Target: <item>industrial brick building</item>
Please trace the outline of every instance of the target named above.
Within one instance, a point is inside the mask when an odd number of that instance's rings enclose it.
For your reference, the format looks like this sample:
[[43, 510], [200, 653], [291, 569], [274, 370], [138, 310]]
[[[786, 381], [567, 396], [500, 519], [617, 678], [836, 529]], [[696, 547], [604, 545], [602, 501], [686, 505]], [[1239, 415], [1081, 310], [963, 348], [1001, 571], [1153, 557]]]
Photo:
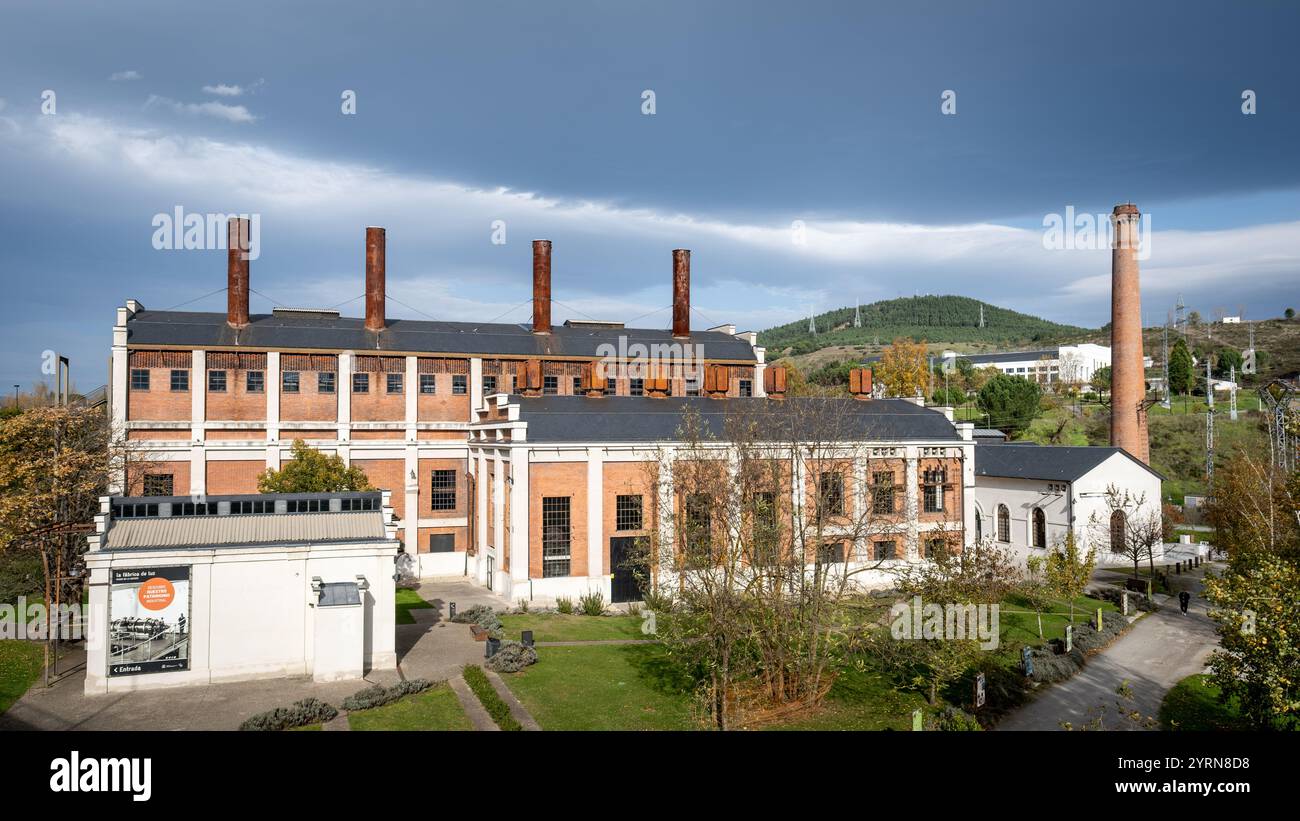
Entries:
[[[683, 405], [781, 399], [785, 391], [784, 369], [768, 367], [755, 335], [724, 326], [701, 331], [690, 328], [689, 251], [673, 251], [673, 320], [671, 329], [632, 329], [610, 322], [551, 323], [551, 249], [549, 241], [533, 242], [533, 315], [531, 324], [396, 320], [385, 316], [385, 233], [377, 227], [366, 231], [366, 316], [351, 319], [329, 310], [277, 309], [270, 314], [249, 315], [249, 262], [240, 250], [240, 221], [231, 220], [226, 314], [150, 310], [132, 299], [118, 309], [112, 345], [110, 413], [139, 456], [114, 490], [132, 496], [199, 496], [255, 493], [260, 472], [281, 466], [296, 438], [363, 469], [374, 486], [389, 491], [407, 571], [420, 576], [468, 575], [510, 596], [553, 596], [599, 587], [612, 598], [611, 544], [633, 532], [618, 527], [618, 488], [635, 484], [649, 442], [669, 439]], [[969, 425], [956, 426], [944, 414], [901, 401], [875, 404], [876, 418], [904, 420], [884, 434], [863, 435], [897, 476], [899, 514], [920, 525], [922, 459], [945, 458], [946, 518], [964, 528], [973, 476]], [[539, 523], [560, 498], [569, 499], [570, 545], [566, 561], [543, 553]], [[890, 554], [903, 560], [923, 553], [915, 525]], [[852, 480], [874, 471], [863, 463], [847, 473], [850, 495], [866, 490]], [[858, 377], [858, 398], [870, 397], [869, 373]], [[870, 553], [872, 546], [852, 545], [845, 559]], [[571, 423], [563, 437], [552, 432], [559, 417]]]

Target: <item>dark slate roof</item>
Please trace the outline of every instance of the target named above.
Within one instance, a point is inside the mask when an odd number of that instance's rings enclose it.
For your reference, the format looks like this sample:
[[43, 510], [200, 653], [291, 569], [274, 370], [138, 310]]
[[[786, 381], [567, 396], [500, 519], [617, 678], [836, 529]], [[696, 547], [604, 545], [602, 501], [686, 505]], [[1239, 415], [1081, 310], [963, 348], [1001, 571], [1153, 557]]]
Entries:
[[1058, 347], [1049, 349], [1013, 352], [1000, 352], [984, 354], [958, 354], [956, 359], [965, 359], [974, 364], [987, 364], [1005, 362], [1035, 361], [1044, 357], [1056, 358], [1060, 355]]
[[521, 404], [520, 419], [527, 423], [527, 441], [539, 443], [584, 442], [654, 442], [675, 440], [686, 408], [695, 407], [714, 436], [722, 435], [727, 413], [756, 411], [770, 417], [775, 425], [782, 418], [779, 414], [797, 412], [801, 403], [835, 401], [851, 414], [851, 429], [862, 441], [939, 440], [959, 441], [960, 437], [955, 427], [942, 413], [902, 400], [807, 399], [793, 398], [782, 400], [755, 398], [712, 399], [707, 397], [670, 397], [666, 398], [553, 396], [529, 397], [512, 397], [511, 401]]
[[[244, 347], [257, 350], [274, 349], [366, 350], [539, 357], [554, 356], [595, 357], [602, 342], [617, 346], [620, 336], [627, 337], [627, 344], [662, 344], [675, 342], [668, 329], [634, 329], [555, 326], [550, 335], [534, 335], [528, 324], [456, 322], [389, 319], [387, 328], [379, 334], [365, 330], [362, 318], [252, 314], [248, 328], [237, 331], [227, 326], [225, 313], [141, 310], [128, 319], [128, 344], [194, 347]], [[722, 332], [694, 331], [688, 342], [702, 346], [705, 359], [756, 361], [749, 343]]]
[[1075, 481], [1118, 452], [1163, 480], [1163, 476], [1118, 447], [1064, 446], [1041, 446], [1030, 443], [1009, 443], [996, 445], [979, 444], [975, 449], [975, 471], [977, 476], [1033, 479], [1051, 481]]

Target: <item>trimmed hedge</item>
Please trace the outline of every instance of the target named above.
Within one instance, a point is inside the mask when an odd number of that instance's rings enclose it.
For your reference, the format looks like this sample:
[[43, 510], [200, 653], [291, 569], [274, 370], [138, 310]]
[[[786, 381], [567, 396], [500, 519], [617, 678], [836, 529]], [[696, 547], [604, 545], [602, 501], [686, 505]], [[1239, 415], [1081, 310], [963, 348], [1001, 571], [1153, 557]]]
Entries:
[[1033, 665], [1033, 679], [1038, 682], [1051, 683], [1062, 681], [1074, 675], [1083, 667], [1087, 656], [1102, 649], [1125, 631], [1129, 625], [1127, 620], [1117, 614], [1113, 614], [1103, 621], [1103, 630], [1097, 631], [1091, 624], [1084, 622], [1076, 623], [1073, 636], [1072, 649], [1069, 653], [1057, 653], [1052, 644], [1031, 650]]
[[296, 702], [289, 708], [279, 708], [250, 717], [240, 725], [240, 731], [280, 731], [285, 729], [330, 721], [338, 715], [338, 711], [332, 706], [313, 697], [309, 697]]
[[504, 731], [521, 731], [522, 727], [510, 712], [509, 707], [501, 698], [492, 685], [482, 668], [476, 665], [469, 665], [463, 669], [462, 674], [466, 683], [499, 728]]
[[366, 688], [350, 696], [342, 702], [343, 709], [350, 712], [374, 708], [396, 701], [404, 696], [424, 691], [433, 686], [433, 682], [425, 679], [404, 680], [391, 687], [387, 688], [377, 685]]

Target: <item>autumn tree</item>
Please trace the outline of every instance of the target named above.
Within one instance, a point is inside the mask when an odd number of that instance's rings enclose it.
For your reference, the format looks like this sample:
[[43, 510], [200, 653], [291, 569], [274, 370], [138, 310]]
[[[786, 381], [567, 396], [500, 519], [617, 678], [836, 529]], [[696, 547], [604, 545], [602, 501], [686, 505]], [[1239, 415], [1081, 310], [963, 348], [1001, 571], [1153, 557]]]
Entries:
[[927, 359], [928, 348], [924, 342], [915, 342], [901, 336], [882, 352], [881, 358], [874, 367], [873, 374], [874, 379], [883, 385], [889, 396], [896, 397], [913, 397], [926, 389], [929, 377]]
[[1044, 578], [1048, 589], [1053, 593], [1070, 601], [1070, 621], [1074, 622], [1075, 600], [1084, 593], [1096, 564], [1096, 552], [1094, 547], [1083, 550], [1076, 535], [1072, 529], [1050, 549], [1044, 558], [1043, 568]]
[[1159, 510], [1148, 510], [1146, 493], [1138, 493], [1110, 484], [1103, 493], [1107, 513], [1101, 519], [1095, 514], [1090, 518], [1088, 527], [1095, 544], [1106, 544], [1112, 554], [1121, 556], [1133, 562], [1135, 578], [1140, 574], [1140, 562], [1147, 560], [1153, 581], [1154, 577], [1154, 555], [1157, 544], [1162, 546], [1165, 532], [1163, 517]]
[[292, 444], [292, 459], [278, 470], [269, 468], [258, 477], [258, 487], [260, 493], [306, 493], [373, 490], [366, 475], [360, 467], [347, 465], [339, 455], [327, 455], [310, 447], [299, 438]]

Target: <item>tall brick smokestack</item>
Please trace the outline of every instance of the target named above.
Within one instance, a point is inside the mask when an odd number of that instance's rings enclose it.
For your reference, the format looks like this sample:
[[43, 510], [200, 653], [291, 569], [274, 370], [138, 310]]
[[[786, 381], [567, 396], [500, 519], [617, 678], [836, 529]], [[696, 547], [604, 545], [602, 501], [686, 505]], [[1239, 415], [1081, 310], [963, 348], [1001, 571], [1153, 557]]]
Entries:
[[673, 322], [672, 335], [677, 338], [688, 338], [690, 334], [690, 251], [685, 249], [674, 249], [673, 253]]
[[1115, 206], [1113, 213], [1111, 360], [1111, 445], [1120, 447], [1144, 463], [1149, 463], [1149, 448], [1145, 400], [1145, 379], [1138, 260], [1140, 211], [1132, 203]]
[[367, 227], [365, 252], [366, 282], [365, 302], [366, 308], [365, 329], [376, 332], [384, 330], [386, 323], [385, 308], [386, 280], [386, 230], [381, 227]]
[[551, 240], [534, 240], [532, 244], [533, 248], [533, 316], [532, 329], [534, 333], [550, 333], [552, 329], [551, 318]]
[[248, 255], [249, 249], [249, 219], [230, 217], [228, 223], [227, 249], [228, 253], [228, 325], [232, 328], [241, 329], [249, 325], [249, 295], [250, 267]]

